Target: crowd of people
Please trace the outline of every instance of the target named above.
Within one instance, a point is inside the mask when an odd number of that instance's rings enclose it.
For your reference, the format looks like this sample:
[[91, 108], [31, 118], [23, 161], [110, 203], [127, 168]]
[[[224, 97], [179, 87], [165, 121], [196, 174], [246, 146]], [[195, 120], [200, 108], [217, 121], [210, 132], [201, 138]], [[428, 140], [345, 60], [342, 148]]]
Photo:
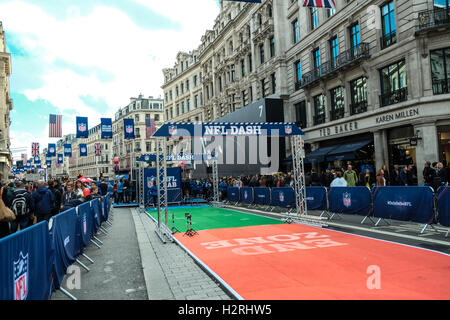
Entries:
[[115, 180], [114, 182], [113, 189], [113, 193], [114, 203], [130, 203], [136, 200], [136, 189], [133, 181], [131, 181], [127, 179], [121, 179], [119, 180]]
[[0, 238], [16, 232], [44, 220], [48, 221], [52, 216], [86, 202], [100, 197], [107, 194], [113, 188], [103, 180], [97, 187], [97, 182], [85, 183], [79, 180], [61, 182], [57, 180], [29, 182], [19, 180], [2, 186], [0, 190], [1, 197], [6, 207], [10, 208], [16, 217], [15, 221], [9, 222], [0, 222]]

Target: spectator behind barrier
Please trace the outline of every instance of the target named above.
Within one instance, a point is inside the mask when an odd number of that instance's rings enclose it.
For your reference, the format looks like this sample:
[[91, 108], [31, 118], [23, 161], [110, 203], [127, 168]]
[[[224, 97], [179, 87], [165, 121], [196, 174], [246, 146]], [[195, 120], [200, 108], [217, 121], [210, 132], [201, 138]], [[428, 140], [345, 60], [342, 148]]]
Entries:
[[44, 220], [49, 221], [52, 215], [54, 209], [55, 203], [55, 198], [52, 192], [48, 188], [45, 184], [41, 179], [37, 184], [37, 189], [32, 195], [34, 201], [35, 207], [35, 215], [37, 218], [37, 222], [40, 222]]
[[25, 188], [25, 184], [21, 181], [17, 181], [15, 191], [11, 195], [8, 200], [7, 206], [9, 206], [16, 216], [16, 220], [10, 222], [10, 234], [15, 232], [19, 230], [19, 226], [21, 231], [22, 230], [32, 225], [34, 216], [34, 201], [32, 195], [27, 192]]
[[342, 177], [342, 173], [339, 171], [336, 173], [336, 177], [332, 182], [330, 186], [333, 187], [347, 187], [347, 181]]

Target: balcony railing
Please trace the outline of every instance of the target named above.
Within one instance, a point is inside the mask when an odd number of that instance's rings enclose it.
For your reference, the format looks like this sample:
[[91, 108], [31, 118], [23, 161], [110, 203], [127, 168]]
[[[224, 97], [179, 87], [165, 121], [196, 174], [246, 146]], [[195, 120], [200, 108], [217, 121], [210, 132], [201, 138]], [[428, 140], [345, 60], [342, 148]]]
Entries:
[[338, 120], [343, 118], [345, 114], [345, 110], [342, 108], [338, 108], [340, 109], [333, 109], [330, 111], [331, 121]]
[[367, 100], [364, 100], [362, 101], [350, 104], [350, 109], [351, 115], [359, 114], [367, 111], [367, 108], [368, 104]]
[[449, 87], [450, 85], [450, 79], [444, 79], [440, 80], [433, 80], [432, 83], [433, 90], [433, 94], [437, 95], [440, 94], [445, 94], [450, 93]]
[[450, 8], [449, 7], [445, 8], [437, 8], [420, 12], [418, 16], [419, 23], [418, 27], [419, 31], [427, 29], [434, 28], [442, 26], [450, 26]]
[[350, 49], [343, 52], [338, 56], [332, 60], [324, 63], [320, 65], [320, 67], [313, 70], [303, 75], [301, 83], [299, 83], [297, 90], [307, 86], [325, 76], [333, 73], [345, 67], [350, 64], [362, 59], [368, 58], [370, 57], [369, 50], [369, 43], [360, 43], [360, 44]]
[[408, 92], [407, 87], [401, 89], [385, 93], [381, 95], [380, 96], [380, 106], [383, 107], [395, 104], [406, 101], [407, 99]]
[[397, 41], [397, 36], [395, 31], [391, 33], [386, 35], [385, 35], [380, 39], [381, 47], [382, 50], [387, 48], [396, 43]]
[[317, 125], [325, 123], [325, 114], [319, 114], [321, 115], [316, 115], [313, 117], [314, 125]]

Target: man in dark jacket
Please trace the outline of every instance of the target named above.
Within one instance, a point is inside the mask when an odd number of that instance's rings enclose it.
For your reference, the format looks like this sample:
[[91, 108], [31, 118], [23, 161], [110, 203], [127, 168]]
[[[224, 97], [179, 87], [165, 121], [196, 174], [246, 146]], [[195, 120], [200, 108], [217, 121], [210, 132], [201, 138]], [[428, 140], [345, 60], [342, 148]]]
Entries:
[[55, 200], [54, 207], [52, 211], [52, 216], [58, 214], [61, 207], [62, 201], [62, 193], [60, 192], [59, 185], [57, 181], [49, 181], [49, 190], [53, 193]]
[[15, 191], [9, 196], [7, 206], [11, 208], [14, 213], [17, 219], [11, 222], [10, 223], [10, 232], [13, 233], [17, 231], [20, 225], [20, 231], [30, 226], [34, 217], [34, 201], [32, 196], [26, 191], [24, 183], [21, 181], [17, 181]]
[[103, 177], [100, 184], [99, 183], [99, 188], [102, 196], [104, 196], [107, 194], [108, 186], [106, 182], [105, 184], [105, 180]]
[[42, 180], [37, 183], [37, 189], [32, 195], [35, 205], [35, 215], [37, 218], [37, 223], [47, 219], [48, 222], [52, 215], [55, 205], [55, 197]]
[[396, 186], [400, 185], [400, 173], [401, 173], [398, 165], [394, 165], [394, 170], [392, 172], [391, 180], [391, 184], [392, 186]]
[[428, 161], [426, 161], [424, 167], [423, 173], [423, 177], [425, 185], [430, 186], [434, 185], [433, 184], [433, 179], [435, 175], [435, 170], [431, 167], [431, 163]]

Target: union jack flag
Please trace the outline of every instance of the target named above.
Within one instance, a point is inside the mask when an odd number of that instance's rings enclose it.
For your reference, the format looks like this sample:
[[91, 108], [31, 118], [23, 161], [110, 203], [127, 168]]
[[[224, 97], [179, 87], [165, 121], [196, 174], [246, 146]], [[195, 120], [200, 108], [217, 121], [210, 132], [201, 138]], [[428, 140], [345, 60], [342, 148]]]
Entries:
[[32, 143], [32, 156], [35, 157], [39, 156], [39, 143]]
[[332, 9], [336, 9], [336, 0], [304, 0], [303, 6], [306, 7], [316, 7]]
[[95, 155], [97, 156], [101, 156], [101, 144], [99, 143], [95, 143]]
[[62, 137], [62, 115], [58, 115], [50, 114], [49, 119], [49, 137]]

